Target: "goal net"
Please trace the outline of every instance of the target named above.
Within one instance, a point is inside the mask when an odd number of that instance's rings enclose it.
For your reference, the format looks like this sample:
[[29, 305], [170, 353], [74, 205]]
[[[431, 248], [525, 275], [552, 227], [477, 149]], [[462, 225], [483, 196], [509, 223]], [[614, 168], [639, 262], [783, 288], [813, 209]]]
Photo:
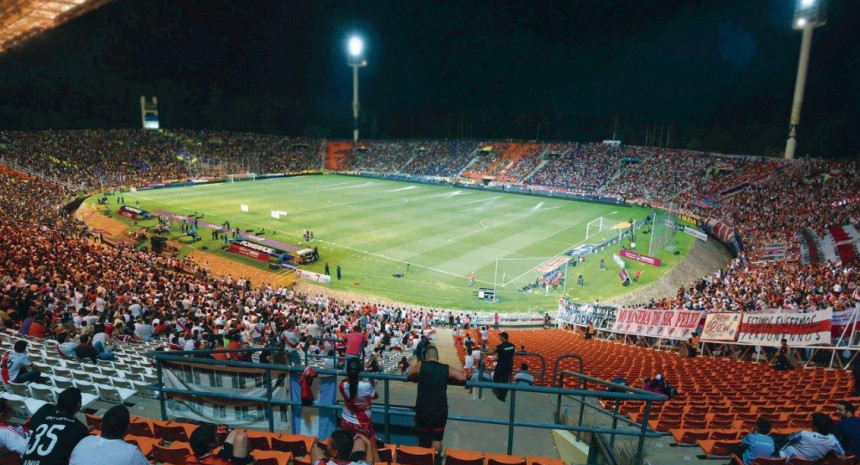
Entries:
[[601, 216], [587, 223], [585, 239], [583, 243], [593, 244], [606, 242], [618, 237], [629, 227], [629, 223]]
[[674, 248], [676, 230], [675, 226], [678, 220], [671, 204], [667, 210], [658, 209], [652, 210], [652, 221], [650, 225], [649, 255], [653, 256], [663, 250]]

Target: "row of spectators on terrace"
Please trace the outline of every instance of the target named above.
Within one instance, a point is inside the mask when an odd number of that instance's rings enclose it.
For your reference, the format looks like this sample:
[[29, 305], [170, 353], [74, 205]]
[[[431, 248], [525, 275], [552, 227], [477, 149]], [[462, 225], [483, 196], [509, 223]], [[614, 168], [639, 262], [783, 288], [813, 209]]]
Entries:
[[36, 132], [0, 132], [0, 157], [49, 178], [87, 190], [98, 188], [140, 185], [168, 180], [245, 172], [272, 173], [305, 171], [319, 165], [320, 142], [315, 140], [238, 133], [183, 131], [125, 130], [40, 131]]

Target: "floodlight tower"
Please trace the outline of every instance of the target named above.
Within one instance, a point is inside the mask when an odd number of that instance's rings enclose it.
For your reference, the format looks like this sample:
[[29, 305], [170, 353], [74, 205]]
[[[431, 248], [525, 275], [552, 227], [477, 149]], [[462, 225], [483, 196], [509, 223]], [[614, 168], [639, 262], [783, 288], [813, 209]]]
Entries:
[[352, 105], [353, 111], [353, 140], [357, 143], [359, 136], [358, 124], [359, 112], [359, 83], [358, 74], [359, 68], [368, 65], [364, 55], [364, 43], [361, 37], [354, 35], [349, 38], [348, 43], [348, 65], [353, 68], [353, 101]]
[[789, 132], [785, 152], [785, 159], [794, 159], [796, 146], [797, 128], [799, 124], [807, 71], [811, 47], [813, 29], [826, 24], [826, 0], [797, 0], [793, 22], [794, 29], [802, 30], [802, 39], [790, 123]]

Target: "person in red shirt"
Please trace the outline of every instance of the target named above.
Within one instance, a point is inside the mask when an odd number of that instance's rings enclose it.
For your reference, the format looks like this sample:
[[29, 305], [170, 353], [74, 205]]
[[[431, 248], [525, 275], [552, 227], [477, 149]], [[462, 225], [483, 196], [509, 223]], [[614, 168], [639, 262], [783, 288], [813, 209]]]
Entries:
[[346, 349], [346, 355], [347, 359], [354, 357], [359, 358], [361, 354], [361, 348], [369, 342], [369, 341], [365, 333], [361, 331], [359, 325], [355, 325], [350, 333], [346, 335], [347, 346]]
[[43, 339], [48, 330], [48, 329], [44, 323], [44, 317], [40, 315], [41, 316], [37, 316], [31, 324], [28, 330], [28, 336]]

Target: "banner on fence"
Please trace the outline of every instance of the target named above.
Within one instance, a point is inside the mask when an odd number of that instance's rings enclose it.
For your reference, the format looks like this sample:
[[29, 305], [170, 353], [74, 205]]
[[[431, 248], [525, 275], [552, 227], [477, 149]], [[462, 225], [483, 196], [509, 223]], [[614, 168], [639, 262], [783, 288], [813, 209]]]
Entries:
[[800, 347], [822, 345], [831, 345], [831, 331], [833, 311], [830, 309], [806, 313], [786, 312], [779, 311], [772, 313], [750, 313], [744, 314], [738, 332], [738, 342], [748, 344], [764, 346], [777, 347], [781, 345], [781, 339], [787, 339], [790, 346]]
[[638, 253], [634, 251], [625, 249], [621, 249], [620, 254], [622, 257], [629, 258], [633, 260], [652, 265], [658, 267], [661, 265], [661, 261], [659, 258], [653, 257]]
[[860, 325], [855, 320], [855, 315], [860, 309], [855, 308], [841, 311], [834, 311], [832, 315], [832, 319], [831, 334], [834, 339], [839, 339], [845, 333], [847, 338], [851, 336], [851, 322], [855, 323], [855, 328], [860, 329]]
[[601, 327], [608, 320], [614, 320], [616, 315], [616, 309], [612, 307], [590, 305], [577, 303], [566, 299], [561, 299], [559, 303], [556, 321], [559, 323], [564, 323], [579, 326], [587, 326], [592, 323], [597, 327]]
[[[189, 363], [165, 363], [163, 373], [165, 386], [178, 389], [215, 392], [264, 398], [268, 395], [263, 371], [241, 368], [231, 368]], [[268, 429], [268, 421], [265, 403], [202, 396], [194, 397], [182, 394], [167, 394], [166, 408], [171, 416], [181, 417], [218, 424], [228, 424], [241, 427]], [[276, 406], [274, 418], [275, 428], [289, 428], [289, 409]], [[273, 379], [271, 388], [273, 399], [287, 400], [287, 392], [284, 383]]]
[[626, 334], [682, 340], [690, 338], [702, 319], [704, 312], [679, 310], [620, 309], [617, 313], [617, 318], [612, 328], [613, 332]]
[[297, 278], [313, 281], [320, 283], [327, 284], [331, 284], [331, 279], [330, 275], [321, 274], [305, 270], [297, 269], [296, 274]]
[[707, 234], [689, 226], [683, 226], [682, 229], [683, 232], [696, 238], [702, 241], [707, 241]]
[[712, 313], [707, 315], [701, 336], [701, 341], [716, 342], [733, 342], [737, 339], [738, 331], [741, 321], [741, 313]]

